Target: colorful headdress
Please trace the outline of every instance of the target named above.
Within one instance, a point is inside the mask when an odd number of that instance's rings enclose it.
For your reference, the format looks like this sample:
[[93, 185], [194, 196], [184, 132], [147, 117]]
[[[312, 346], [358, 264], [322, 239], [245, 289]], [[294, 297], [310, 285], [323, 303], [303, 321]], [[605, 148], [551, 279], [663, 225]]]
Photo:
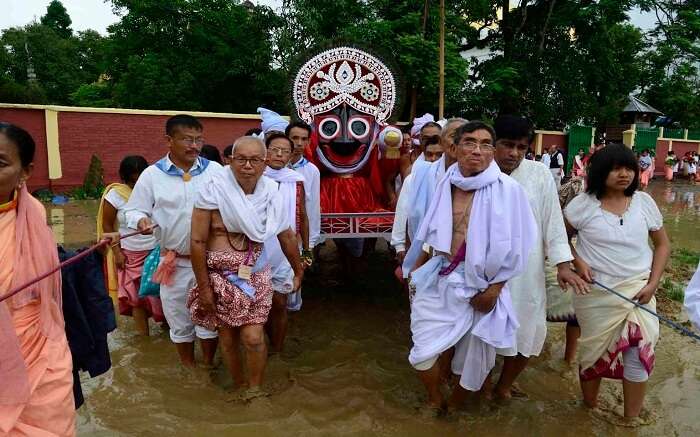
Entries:
[[376, 121], [381, 124], [389, 118], [396, 102], [395, 80], [391, 72], [379, 59], [359, 49], [348, 47], [337, 47], [323, 52], [313, 57], [302, 66], [295, 79], [293, 87], [293, 98], [300, 118], [309, 124], [313, 123], [314, 115], [326, 113], [344, 103], [361, 112], [375, 117]]

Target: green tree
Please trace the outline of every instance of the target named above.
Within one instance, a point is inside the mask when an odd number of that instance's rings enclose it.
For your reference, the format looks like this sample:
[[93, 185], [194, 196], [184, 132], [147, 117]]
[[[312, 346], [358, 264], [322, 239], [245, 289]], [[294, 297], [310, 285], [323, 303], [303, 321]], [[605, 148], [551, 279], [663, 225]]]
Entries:
[[47, 7], [47, 11], [45, 15], [41, 17], [40, 23], [54, 30], [61, 38], [69, 38], [72, 34], [72, 29], [70, 28], [72, 21], [63, 4], [58, 0], [52, 0]]
[[155, 0], [113, 0], [122, 20], [109, 28], [110, 36], [107, 52], [108, 65], [106, 72], [114, 92], [114, 100], [119, 106], [145, 108], [169, 108], [234, 112], [254, 112], [257, 106], [264, 105], [280, 109], [287, 92], [283, 73], [272, 68], [272, 52], [271, 33], [278, 25], [278, 18], [270, 8], [257, 6], [250, 9], [229, 0], [175, 0], [166, 2]]
[[663, 112], [683, 127], [700, 129], [700, 0], [674, 1], [660, 1], [644, 0], [640, 2], [643, 10], [655, 13], [658, 19], [657, 25], [649, 35], [653, 45], [644, 55], [644, 73], [640, 82], [642, 97], [646, 102]]

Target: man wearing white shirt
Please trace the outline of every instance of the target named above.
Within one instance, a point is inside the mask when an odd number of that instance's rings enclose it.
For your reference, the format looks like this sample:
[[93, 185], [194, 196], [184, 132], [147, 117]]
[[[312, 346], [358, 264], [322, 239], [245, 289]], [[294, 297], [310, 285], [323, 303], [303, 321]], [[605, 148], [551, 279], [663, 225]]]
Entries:
[[204, 366], [212, 365], [217, 343], [217, 333], [193, 324], [186, 303], [188, 291], [196, 285], [190, 259], [190, 238], [192, 210], [198, 190], [212, 178], [222, 168], [218, 163], [207, 160], [199, 156], [199, 148], [204, 143], [202, 135], [203, 127], [197, 119], [188, 115], [175, 115], [166, 122], [166, 139], [169, 149], [169, 153], [142, 173], [125, 208], [128, 227], [148, 232], [152, 225], [157, 225], [155, 233], [161, 247], [161, 262], [153, 278], [161, 283], [160, 292], [164, 315], [170, 327], [170, 339], [175, 344], [182, 364], [189, 367], [195, 367], [194, 342], [196, 337], [201, 339]]
[[579, 289], [586, 286], [584, 281], [571, 270], [570, 263], [573, 259], [568, 243], [563, 217], [559, 204], [558, 191], [547, 167], [533, 161], [523, 159], [534, 137], [534, 130], [527, 119], [510, 115], [498, 117], [494, 124], [497, 138], [494, 158], [502, 172], [507, 174], [517, 181], [524, 189], [533, 212], [538, 233], [535, 243], [528, 256], [525, 271], [508, 281], [514, 309], [520, 326], [517, 330], [515, 347], [497, 350], [500, 355], [504, 355], [504, 366], [494, 393], [500, 398], [507, 399], [511, 397], [512, 384], [526, 366], [530, 357], [539, 355], [543, 347], [546, 336], [546, 314], [545, 255], [558, 270], [557, 279], [562, 288], [570, 285]]
[[[562, 152], [555, 145], [551, 145], [549, 151], [549, 161], [548, 166], [556, 185], [557, 191], [561, 186], [561, 181], [563, 176], [564, 170], [564, 160]], [[544, 164], [544, 158], [543, 161]]]
[[291, 140], [294, 146], [289, 165], [290, 168], [300, 173], [304, 176], [304, 186], [306, 197], [306, 212], [308, 216], [309, 224], [309, 245], [312, 250], [321, 242], [320, 229], [321, 218], [320, 199], [320, 172], [318, 168], [304, 157], [304, 152], [310, 141], [311, 127], [306, 123], [302, 121], [296, 121], [287, 126], [285, 133]]

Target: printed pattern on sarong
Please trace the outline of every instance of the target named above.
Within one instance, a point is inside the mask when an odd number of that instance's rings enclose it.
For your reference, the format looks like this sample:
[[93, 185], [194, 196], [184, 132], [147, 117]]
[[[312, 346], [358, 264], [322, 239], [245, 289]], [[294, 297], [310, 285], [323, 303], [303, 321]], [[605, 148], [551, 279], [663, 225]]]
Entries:
[[[231, 271], [236, 272], [247, 256], [247, 252], [243, 251], [227, 250], [223, 251], [206, 251], [207, 263], [210, 285], [214, 294], [216, 314], [206, 314], [202, 311], [199, 299], [199, 290], [197, 286], [190, 290], [187, 305], [190, 310], [192, 321], [197, 325], [213, 330], [221, 326], [230, 327], [258, 324], [264, 324], [267, 320], [271, 306], [273, 293], [271, 283], [271, 275], [269, 266], [252, 274], [250, 284], [255, 290], [255, 295], [252, 299], [238, 287], [234, 285], [223, 275], [223, 271]], [[248, 263], [255, 263], [262, 250], [262, 245], [254, 244], [252, 260]]]

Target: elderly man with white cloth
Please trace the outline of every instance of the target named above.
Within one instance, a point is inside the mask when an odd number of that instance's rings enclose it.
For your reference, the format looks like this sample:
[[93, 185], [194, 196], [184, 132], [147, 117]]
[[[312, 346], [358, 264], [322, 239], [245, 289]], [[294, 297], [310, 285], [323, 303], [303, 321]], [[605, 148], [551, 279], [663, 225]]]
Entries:
[[[428, 407], [439, 411], [443, 407], [438, 360], [442, 353], [456, 345], [452, 372], [461, 376], [447, 403], [447, 408], [456, 408], [463, 402], [467, 391], [479, 391], [495, 363], [496, 348], [514, 347], [517, 323], [506, 282], [523, 271], [529, 253], [537, 238], [536, 224], [525, 193], [518, 183], [500, 171], [493, 159], [495, 135], [491, 127], [482, 122], [474, 121], [462, 125], [455, 133], [456, 144], [452, 146], [457, 159], [438, 183], [430, 205], [403, 265], [420, 266], [411, 272], [411, 281], [416, 290], [411, 306], [411, 326], [413, 345], [408, 360], [417, 370], [428, 392]], [[433, 257], [423, 250], [426, 245], [433, 249]]]
[[[509, 399], [512, 395], [512, 386], [516, 378], [525, 368], [530, 357], [541, 354], [547, 333], [546, 318], [545, 256], [549, 258], [550, 263], [557, 266], [557, 279], [563, 290], [571, 286], [582, 292], [587, 289], [587, 284], [569, 268], [573, 258], [569, 245], [556, 186], [547, 168], [542, 164], [524, 159], [534, 137], [534, 131], [528, 119], [512, 115], [506, 115], [496, 118], [494, 125], [496, 136], [495, 160], [502, 172], [508, 174], [524, 188], [535, 218], [538, 238], [528, 256], [525, 272], [507, 281], [519, 325], [515, 347], [499, 349], [498, 353], [505, 356], [502, 373], [495, 389], [496, 396], [502, 399]], [[490, 390], [490, 379], [484, 388]]]
[[297, 246], [296, 233], [291, 229], [283, 197], [276, 182], [264, 176], [266, 149], [259, 139], [252, 137], [241, 137], [233, 145], [231, 166], [223, 169], [201, 189], [195, 201], [192, 219], [192, 264], [197, 280], [197, 286], [190, 291], [188, 302], [193, 321], [210, 329], [218, 329], [223, 356], [235, 383], [240, 386], [243, 380], [238, 354], [238, 335], [245, 347], [248, 373], [248, 398], [264, 395], [260, 388], [267, 359], [267, 353], [263, 328], [272, 304], [272, 288], [270, 267], [263, 252], [263, 245], [272, 238], [278, 239], [281, 249], [294, 271], [291, 289], [298, 289], [304, 276]]
[[[304, 176], [297, 172], [287, 167], [293, 148], [291, 140], [284, 133], [274, 132], [266, 137], [267, 157], [267, 167], [263, 174], [278, 183], [283, 202], [284, 214], [302, 248], [302, 259], [305, 267], [310, 261], [311, 257], [309, 247], [309, 222], [306, 210]], [[264, 243], [269, 262], [272, 268], [272, 285], [274, 293], [272, 307], [266, 328], [270, 341], [271, 352], [277, 353], [282, 351], [288, 323], [288, 305], [298, 311], [301, 307], [301, 293], [299, 289], [293, 290], [293, 283], [294, 273], [290, 264], [285, 257], [282, 251], [277, 238], [273, 236]]]

